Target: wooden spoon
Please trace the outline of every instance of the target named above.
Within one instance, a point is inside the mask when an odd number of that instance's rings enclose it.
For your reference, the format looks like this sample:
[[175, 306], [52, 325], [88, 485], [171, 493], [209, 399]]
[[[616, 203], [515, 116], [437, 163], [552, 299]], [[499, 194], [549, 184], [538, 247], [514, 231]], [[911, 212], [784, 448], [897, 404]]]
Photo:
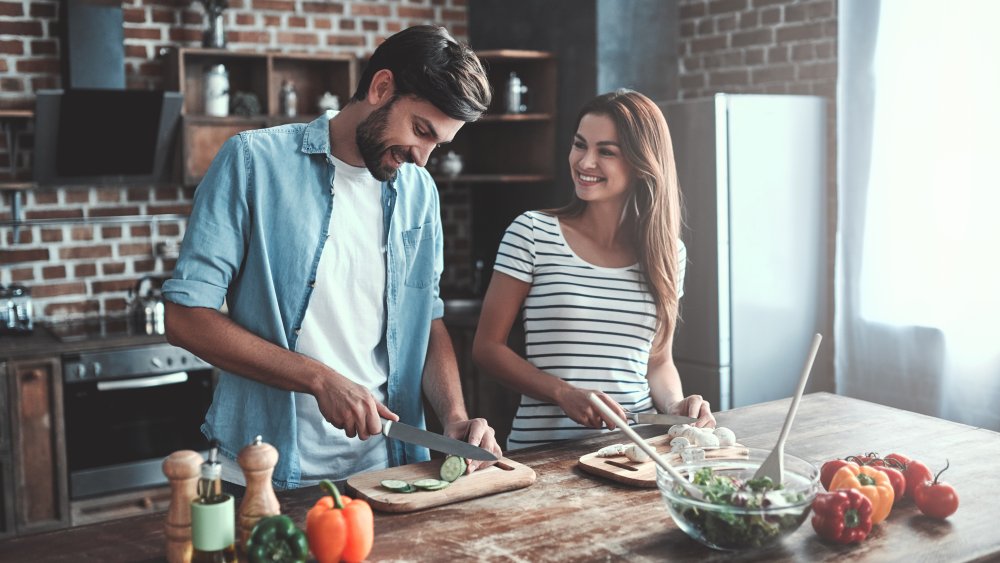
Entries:
[[792, 422], [796, 414], [799, 402], [804, 391], [811, 369], [822, 339], [822, 335], [817, 333], [814, 338], [797, 388], [777, 442], [774, 448], [753, 476], [754, 479], [765, 477], [770, 477], [773, 483], [782, 485], [783, 481], [784, 466], [783, 461], [785, 441], [789, 433]]

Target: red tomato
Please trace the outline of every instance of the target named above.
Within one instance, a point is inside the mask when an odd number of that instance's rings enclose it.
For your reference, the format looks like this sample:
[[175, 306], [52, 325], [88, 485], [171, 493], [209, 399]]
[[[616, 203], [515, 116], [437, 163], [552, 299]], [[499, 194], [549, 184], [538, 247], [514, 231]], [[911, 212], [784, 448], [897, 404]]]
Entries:
[[878, 459], [878, 453], [870, 452], [868, 453], [855, 455], [848, 458], [852, 461], [861, 465], [869, 465], [874, 459]]
[[826, 462], [822, 465], [820, 479], [822, 485], [824, 489], [829, 490], [829, 486], [835, 473], [842, 467], [850, 465], [857, 465], [855, 463], [841, 459], [834, 459]]
[[906, 482], [906, 495], [910, 496], [914, 496], [914, 492], [916, 488], [932, 480], [933, 475], [928, 467], [924, 464], [915, 460], [911, 460], [907, 464], [904, 474]]
[[[906, 468], [904, 467], [911, 462], [911, 459], [901, 454], [895, 453], [887, 455], [884, 459], [888, 462], [895, 462], [901, 467], [898, 467], [901, 471]], [[891, 465], [894, 467], [896, 465]]]
[[954, 488], [946, 483], [938, 481], [940, 476], [951, 465], [946, 462], [946, 467], [936, 475], [932, 482], [924, 482], [914, 490], [914, 500], [919, 510], [926, 515], [934, 518], [945, 519], [956, 511], [959, 505], [959, 498]]
[[892, 467], [877, 465], [872, 465], [873, 468], [887, 474], [893, 489], [894, 495], [894, 505], [898, 503], [904, 496], [907, 488], [907, 481], [902, 472]]

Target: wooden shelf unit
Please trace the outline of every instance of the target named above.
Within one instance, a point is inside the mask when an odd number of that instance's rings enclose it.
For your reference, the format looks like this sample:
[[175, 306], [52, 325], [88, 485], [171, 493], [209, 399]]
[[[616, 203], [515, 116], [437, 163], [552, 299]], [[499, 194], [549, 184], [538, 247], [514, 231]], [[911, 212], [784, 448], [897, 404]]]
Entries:
[[[231, 136], [242, 131], [293, 122], [307, 122], [319, 115], [318, 101], [324, 93], [329, 92], [339, 97], [341, 104], [346, 104], [353, 92], [357, 77], [357, 62], [354, 56], [346, 54], [264, 53], [199, 48], [178, 48], [170, 51], [168, 58], [166, 88], [182, 91], [184, 99], [181, 142], [182, 180], [185, 185], [196, 185], [204, 174], [221, 145]], [[259, 115], [218, 117], [205, 115], [204, 78], [207, 68], [219, 64], [225, 65], [228, 73], [231, 100], [235, 92], [249, 92], [256, 96], [264, 113]], [[281, 114], [279, 96], [282, 83], [287, 80], [293, 81], [297, 92], [296, 118]]]
[[[463, 161], [462, 174], [454, 179], [436, 173], [435, 178], [442, 182], [492, 183], [505, 184], [522, 182], [533, 183], [550, 180], [555, 176], [554, 158], [556, 99], [556, 69], [554, 56], [549, 52], [505, 49], [499, 50], [476, 51], [483, 62], [494, 92], [492, 103], [485, 114], [478, 121], [464, 125], [452, 143], [440, 151], [441, 155], [453, 151], [461, 156]], [[516, 72], [528, 89], [526, 97], [527, 113], [505, 113], [507, 80], [511, 72]]]
[[[482, 271], [481, 278], [488, 280], [504, 230], [519, 214], [527, 210], [552, 207], [556, 196], [556, 172], [561, 161], [556, 157], [557, 91], [557, 60], [551, 52], [501, 49], [476, 51], [484, 64], [493, 92], [493, 100], [485, 115], [479, 120], [464, 126], [451, 144], [436, 152], [440, 160], [449, 150], [461, 155], [463, 167], [459, 176], [451, 177], [438, 173], [434, 177], [441, 187], [460, 187], [468, 190], [470, 206], [470, 272]], [[529, 92], [523, 102], [528, 106], [524, 113], [507, 113], [507, 83], [511, 72], [515, 72]], [[468, 286], [476, 286], [473, 291], [480, 292], [486, 288], [483, 284], [470, 279]]]

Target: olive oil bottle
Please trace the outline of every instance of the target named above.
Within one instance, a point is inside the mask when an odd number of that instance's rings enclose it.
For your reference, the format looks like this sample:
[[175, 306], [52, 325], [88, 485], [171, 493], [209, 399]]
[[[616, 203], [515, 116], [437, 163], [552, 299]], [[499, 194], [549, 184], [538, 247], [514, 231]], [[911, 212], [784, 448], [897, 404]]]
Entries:
[[192, 501], [191, 510], [192, 534], [192, 563], [232, 563], [237, 561], [235, 542], [235, 517], [233, 496], [222, 493], [221, 471], [222, 467], [218, 460], [218, 445], [213, 442], [208, 460], [201, 465], [201, 473], [198, 485], [198, 498]]

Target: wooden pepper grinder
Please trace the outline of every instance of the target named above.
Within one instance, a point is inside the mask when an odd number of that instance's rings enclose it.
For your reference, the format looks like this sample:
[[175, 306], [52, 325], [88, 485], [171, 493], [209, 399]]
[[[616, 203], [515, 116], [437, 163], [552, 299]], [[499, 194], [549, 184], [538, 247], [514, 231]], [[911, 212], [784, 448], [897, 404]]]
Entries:
[[256, 523], [264, 517], [280, 514], [280, 507], [271, 483], [271, 478], [279, 456], [277, 451], [273, 446], [262, 442], [261, 436], [257, 436], [252, 443], [243, 448], [238, 456], [237, 461], [243, 471], [246, 483], [246, 490], [240, 506], [238, 517], [240, 545], [244, 547]]
[[164, 530], [167, 541], [166, 558], [169, 563], [190, 563], [192, 556], [191, 501], [198, 497], [197, 486], [201, 465], [204, 461], [203, 456], [193, 450], [181, 450], [171, 454], [163, 461], [162, 470], [171, 487], [171, 498], [165, 522]]

